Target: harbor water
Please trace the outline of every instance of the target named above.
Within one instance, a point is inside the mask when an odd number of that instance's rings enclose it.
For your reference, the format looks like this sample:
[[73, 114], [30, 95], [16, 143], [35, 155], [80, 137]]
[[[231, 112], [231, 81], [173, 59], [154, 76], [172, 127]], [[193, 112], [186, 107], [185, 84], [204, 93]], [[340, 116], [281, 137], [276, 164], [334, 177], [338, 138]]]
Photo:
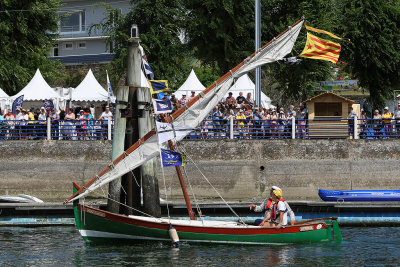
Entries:
[[2, 247], [0, 251], [0, 266], [140, 266], [366, 266], [398, 266], [400, 262], [400, 227], [343, 227], [342, 232], [344, 241], [339, 244], [330, 243], [270, 246], [218, 245], [209, 245], [181, 244], [179, 249], [172, 248], [169, 243], [146, 243], [131, 245], [95, 245], [85, 243], [75, 228], [71, 226], [64, 227], [42, 227], [34, 228], [12, 227], [0, 227], [0, 243]]

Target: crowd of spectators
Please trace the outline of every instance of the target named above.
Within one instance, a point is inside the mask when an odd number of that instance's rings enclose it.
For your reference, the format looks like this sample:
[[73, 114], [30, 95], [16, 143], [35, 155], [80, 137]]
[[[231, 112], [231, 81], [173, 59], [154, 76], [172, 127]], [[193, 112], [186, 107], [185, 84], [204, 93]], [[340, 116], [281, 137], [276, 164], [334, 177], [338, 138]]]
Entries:
[[[245, 97], [241, 91], [238, 97], [233, 97], [233, 93], [229, 92], [228, 96], [215, 107], [208, 118], [201, 123], [200, 128], [200, 132], [201, 138], [207, 138], [208, 135], [219, 137], [226, 137], [229, 132], [230, 122], [232, 118], [235, 126], [235, 133], [241, 138], [279, 138], [291, 136], [292, 118], [296, 119], [297, 123], [297, 132], [298, 138], [306, 138], [306, 128], [307, 110], [301, 103], [296, 109], [292, 104], [286, 113], [283, 107], [273, 108], [254, 107], [254, 100], [250, 92]], [[192, 90], [190, 98], [183, 94], [181, 99], [177, 99], [173, 93], [170, 98], [166, 93], [163, 100], [169, 99], [172, 103], [173, 107], [173, 111], [184, 105], [196, 95]]]
[[16, 109], [15, 115], [10, 108], [6, 111], [0, 110], [0, 140], [13, 140], [18, 139], [22, 140], [43, 139], [47, 139], [48, 119], [51, 125], [50, 129], [51, 133], [51, 138], [59, 140], [67, 139], [80, 140], [107, 139], [108, 118], [114, 118], [109, 106], [105, 106], [103, 111], [100, 116], [96, 120], [94, 105], [90, 107], [82, 107], [76, 106], [75, 108], [67, 109], [67, 113], [63, 109], [47, 108], [43, 107], [26, 110], [21, 107]]
[[[385, 107], [382, 114], [381, 114], [379, 110], [374, 110], [372, 118], [368, 118], [366, 111], [362, 110], [359, 119], [358, 117], [358, 122], [360, 126], [360, 138], [366, 138], [370, 137], [377, 138], [394, 138], [392, 137], [400, 138], [400, 103], [397, 103], [393, 113], [389, 112], [389, 107]], [[348, 118], [351, 119], [357, 116], [352, 110], [350, 110]]]

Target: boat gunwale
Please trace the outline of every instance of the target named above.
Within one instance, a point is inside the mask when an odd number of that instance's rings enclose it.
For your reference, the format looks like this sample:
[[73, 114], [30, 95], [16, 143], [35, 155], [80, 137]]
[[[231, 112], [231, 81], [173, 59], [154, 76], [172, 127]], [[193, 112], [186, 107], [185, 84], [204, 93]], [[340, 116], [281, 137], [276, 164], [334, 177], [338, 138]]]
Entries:
[[[144, 217], [142, 218], [133, 218], [129, 216], [122, 214], [118, 214], [106, 211], [100, 209], [85, 205], [77, 204], [77, 208], [81, 213], [84, 207], [84, 212], [100, 217], [107, 219], [113, 220], [111, 217], [119, 218], [118, 222], [123, 223], [127, 223], [133, 225], [135, 221], [144, 224], [150, 224], [148, 225], [139, 225], [146, 227], [155, 227], [158, 229], [168, 230], [169, 226], [172, 225], [180, 229], [180, 231], [186, 231], [181, 228], [189, 228], [185, 230], [189, 230], [191, 228], [197, 229], [230, 230], [253, 230], [258, 232], [263, 231], [260, 233], [254, 233], [257, 235], [279, 234], [292, 233], [297, 233], [302, 232], [299, 228], [306, 226], [316, 226], [322, 223], [322, 227], [319, 229], [308, 230], [308, 232], [312, 231], [325, 230], [331, 225], [326, 222], [326, 220], [334, 220], [338, 219], [334, 217], [328, 218], [318, 218], [309, 220], [302, 222], [298, 222], [294, 225], [288, 225], [281, 228], [270, 227], [266, 227], [247, 225], [239, 225], [236, 227], [207, 226], [199, 225], [189, 225], [173, 224], [166, 222], [154, 221], [150, 221], [147, 219], [159, 219], [157, 218]], [[273, 230], [277, 231], [279, 232], [269, 233]], [[228, 221], [224, 221], [222, 222], [232, 223]], [[89, 210], [94, 211], [94, 212], [87, 211]], [[160, 228], [156, 226], [163, 226]]]

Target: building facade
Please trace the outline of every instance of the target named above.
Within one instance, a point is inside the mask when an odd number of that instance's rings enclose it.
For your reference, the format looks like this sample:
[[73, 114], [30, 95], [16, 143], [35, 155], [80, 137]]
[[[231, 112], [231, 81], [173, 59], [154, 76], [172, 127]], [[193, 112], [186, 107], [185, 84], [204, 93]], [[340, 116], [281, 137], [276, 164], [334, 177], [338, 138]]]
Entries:
[[59, 23], [59, 37], [55, 46], [50, 53], [50, 59], [59, 60], [66, 65], [96, 64], [107, 63], [111, 61], [114, 57], [112, 45], [107, 45], [105, 40], [109, 37], [104, 35], [101, 30], [90, 29], [92, 25], [101, 23], [106, 18], [106, 10], [104, 6], [98, 3], [102, 2], [114, 8], [120, 9], [123, 15], [128, 13], [130, 8], [130, 1], [114, 0], [96, 1], [98, 0], [63, 0], [60, 8], [58, 14], [60, 18]]

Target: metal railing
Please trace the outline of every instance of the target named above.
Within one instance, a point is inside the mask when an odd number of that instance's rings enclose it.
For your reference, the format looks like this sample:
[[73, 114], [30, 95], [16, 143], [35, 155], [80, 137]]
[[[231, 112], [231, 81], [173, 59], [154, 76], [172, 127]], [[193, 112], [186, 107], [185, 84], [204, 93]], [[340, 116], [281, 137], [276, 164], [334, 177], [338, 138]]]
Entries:
[[[379, 119], [316, 119], [310, 120], [306, 119], [302, 120], [297, 119], [285, 120], [238, 120], [231, 118], [227, 120], [205, 120], [191, 133], [185, 139], [286, 139], [331, 138], [372, 139], [400, 138], [400, 120], [390, 119], [391, 120]], [[60, 120], [53, 122], [49, 118], [45, 121], [38, 120], [32, 121], [28, 121], [8, 120], [0, 121], [0, 140], [76, 140], [112, 140], [114, 124], [113, 119], [105, 120]]]
[[32, 120], [28, 121], [14, 120], [6, 120], [0, 121], [0, 140], [112, 140], [112, 132], [114, 125], [113, 119], [101, 120], [61, 120], [51, 121], [49, 117], [47, 120]]
[[355, 118], [351, 119], [311, 119], [269, 120], [236, 120], [231, 118], [227, 120], [204, 120], [198, 128], [197, 128], [185, 138], [190, 139], [237, 139], [241, 138], [248, 139], [293, 139], [316, 138], [340, 138], [363, 139], [392, 138], [400, 138], [400, 121], [392, 120], [389, 124], [388, 120], [360, 119]]

